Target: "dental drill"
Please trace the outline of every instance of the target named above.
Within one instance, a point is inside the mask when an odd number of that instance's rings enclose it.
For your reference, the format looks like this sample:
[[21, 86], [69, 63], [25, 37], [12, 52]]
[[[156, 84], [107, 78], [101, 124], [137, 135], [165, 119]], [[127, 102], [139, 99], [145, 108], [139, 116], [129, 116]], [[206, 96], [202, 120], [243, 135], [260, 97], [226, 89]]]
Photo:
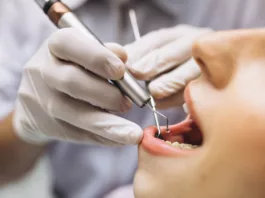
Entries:
[[[63, 3], [59, 0], [35, 0], [36, 2], [53, 23], [59, 28], [65, 28], [72, 27], [77, 29], [94, 39], [98, 41], [100, 44], [104, 46], [104, 44], [88, 27], [84, 25], [72, 11]], [[167, 119], [167, 128], [168, 126], [168, 118], [163, 115], [155, 110], [155, 104], [154, 100], [146, 90], [142, 88], [139, 84], [131, 75], [128, 71], [125, 71], [124, 77], [121, 79], [116, 81], [112, 80], [108, 81], [113, 84], [121, 90], [121, 92], [131, 99], [135, 104], [141, 108], [147, 105], [151, 109], [155, 116], [155, 119], [158, 130], [158, 137], [161, 133], [160, 126], [158, 120], [157, 115], [159, 115], [166, 119]]]
[[[154, 98], [150, 95], [150, 101], [151, 105], [148, 107], [153, 109], [151, 109], [153, 112], [155, 121], [158, 131], [157, 137], [160, 137], [161, 133], [160, 126], [158, 118], [157, 114], [158, 115], [159, 115], [165, 119], [166, 119], [166, 132], [170, 132], [169, 131], [168, 125], [169, 126], [168, 118], [164, 115], [156, 111], [156, 106]], [[138, 24], [136, 15], [135, 10], [131, 9], [129, 11], [129, 15], [135, 39], [135, 40], [139, 40], [141, 37]], [[148, 85], [146, 82], [146, 89], [149, 93]]]

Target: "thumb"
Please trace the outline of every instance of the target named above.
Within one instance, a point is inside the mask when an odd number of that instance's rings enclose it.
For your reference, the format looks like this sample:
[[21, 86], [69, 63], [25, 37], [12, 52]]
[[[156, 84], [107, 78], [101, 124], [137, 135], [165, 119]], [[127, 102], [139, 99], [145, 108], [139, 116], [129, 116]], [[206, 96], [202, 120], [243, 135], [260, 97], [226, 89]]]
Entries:
[[194, 59], [191, 59], [186, 62], [175, 69], [169, 72], [162, 75], [150, 82], [149, 87], [151, 93], [154, 97], [156, 99], [164, 99], [179, 92], [180, 91], [185, 88], [188, 83], [192, 80], [196, 79], [200, 74], [200, 69], [196, 62], [195, 63]]
[[117, 56], [118, 56], [123, 63], [127, 63], [126, 62], [128, 58], [127, 54], [124, 48], [118, 44], [114, 43], [105, 43], [105, 46]]
[[184, 103], [184, 99], [183, 94], [184, 90], [182, 90], [177, 93], [166, 98], [162, 99], [155, 100], [157, 109], [163, 110], [161, 109], [166, 109], [174, 107], [178, 107], [182, 105]]

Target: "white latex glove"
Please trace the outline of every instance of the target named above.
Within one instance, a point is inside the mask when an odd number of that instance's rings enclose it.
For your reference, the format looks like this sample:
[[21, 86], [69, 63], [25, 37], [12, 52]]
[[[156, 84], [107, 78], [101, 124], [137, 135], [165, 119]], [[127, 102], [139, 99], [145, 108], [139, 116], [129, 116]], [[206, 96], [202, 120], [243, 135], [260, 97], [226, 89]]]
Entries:
[[[137, 144], [141, 139], [142, 135], [142, 131], [140, 127], [134, 123], [114, 115], [108, 112], [127, 111], [131, 106], [130, 101], [115, 87], [107, 82], [106, 78], [114, 80], [120, 79], [123, 76], [125, 68], [124, 63], [113, 53], [102, 46], [96, 41], [74, 29], [62, 29], [52, 35], [26, 65], [19, 91], [15, 109], [14, 124], [17, 133], [23, 140], [34, 143], [45, 143], [51, 140], [63, 140], [86, 143], [99, 143], [107, 145], [124, 144]], [[113, 44], [108, 46], [126, 62], [126, 54], [121, 46]]]
[[191, 57], [192, 55], [192, 47], [194, 40], [199, 36], [212, 30], [208, 29], [204, 29], [185, 25], [180, 25], [175, 27], [158, 30], [147, 34], [137, 41], [125, 46], [128, 56], [128, 68], [135, 78], [141, 80], [150, 81], [149, 86], [149, 90], [156, 100], [158, 108], [166, 108], [178, 105], [183, 101], [182, 92], [188, 82], [198, 77], [200, 73], [199, 67]]

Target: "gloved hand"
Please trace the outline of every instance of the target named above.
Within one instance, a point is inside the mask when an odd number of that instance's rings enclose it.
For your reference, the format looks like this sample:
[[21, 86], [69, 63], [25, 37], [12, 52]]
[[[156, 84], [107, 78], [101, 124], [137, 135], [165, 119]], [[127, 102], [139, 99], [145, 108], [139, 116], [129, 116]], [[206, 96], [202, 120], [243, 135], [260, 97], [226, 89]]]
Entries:
[[179, 105], [183, 102], [182, 92], [188, 82], [199, 76], [200, 70], [195, 61], [191, 58], [192, 54], [192, 47], [193, 41], [199, 36], [212, 30], [208, 29], [198, 28], [185, 25], [180, 25], [175, 27], [163, 29], [149, 33], [137, 41], [125, 46], [128, 56], [128, 68], [134, 77], [140, 80], [150, 81], [149, 85], [149, 89], [156, 101], [158, 108], [166, 108]]
[[99, 143], [107, 145], [126, 144], [136, 144], [141, 140], [142, 134], [142, 129], [136, 124], [112, 114], [108, 111], [116, 112], [129, 110], [131, 106], [130, 101], [115, 87], [108, 83], [106, 79], [116, 80], [121, 78], [124, 74], [125, 68], [124, 64], [121, 60], [126, 61], [126, 54], [122, 47], [114, 44], [108, 45], [117, 55], [100, 45], [97, 41], [74, 29], [69, 28], [60, 30], [51, 36], [25, 66], [16, 104], [13, 122], [17, 133], [23, 140], [33, 143], [45, 143], [51, 140], [64, 140], [85, 143]]

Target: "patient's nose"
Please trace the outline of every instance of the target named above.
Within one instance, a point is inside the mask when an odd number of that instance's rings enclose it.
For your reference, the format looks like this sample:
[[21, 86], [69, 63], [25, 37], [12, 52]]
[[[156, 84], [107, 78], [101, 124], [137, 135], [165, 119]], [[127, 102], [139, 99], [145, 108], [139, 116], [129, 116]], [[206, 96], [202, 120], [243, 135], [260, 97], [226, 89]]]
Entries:
[[223, 88], [228, 84], [234, 70], [234, 57], [237, 52], [234, 39], [235, 38], [232, 34], [225, 33], [219, 32], [221, 33], [213, 33], [207, 34], [199, 38], [194, 42], [193, 49], [193, 54], [194, 58], [200, 66], [202, 73], [215, 87], [219, 88]]

